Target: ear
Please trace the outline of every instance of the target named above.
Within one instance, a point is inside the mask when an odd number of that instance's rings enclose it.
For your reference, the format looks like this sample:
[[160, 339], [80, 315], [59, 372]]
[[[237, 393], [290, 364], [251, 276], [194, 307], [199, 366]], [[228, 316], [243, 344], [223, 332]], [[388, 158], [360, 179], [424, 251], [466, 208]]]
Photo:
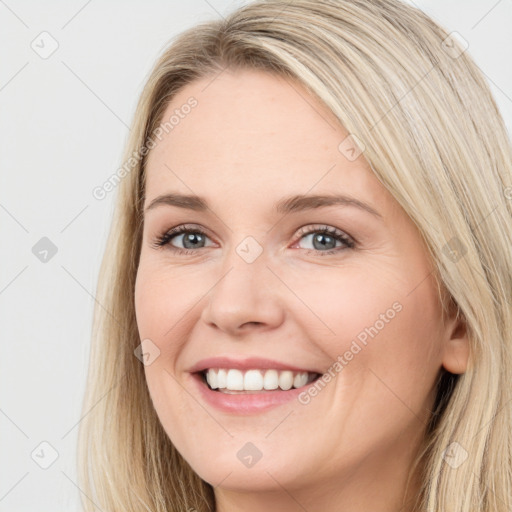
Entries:
[[468, 366], [470, 347], [467, 325], [465, 320], [461, 314], [458, 306], [453, 302], [451, 302], [449, 320], [446, 322], [445, 329], [446, 336], [443, 348], [443, 355], [442, 364], [445, 369], [451, 373], [456, 374], [461, 374], [466, 372]]

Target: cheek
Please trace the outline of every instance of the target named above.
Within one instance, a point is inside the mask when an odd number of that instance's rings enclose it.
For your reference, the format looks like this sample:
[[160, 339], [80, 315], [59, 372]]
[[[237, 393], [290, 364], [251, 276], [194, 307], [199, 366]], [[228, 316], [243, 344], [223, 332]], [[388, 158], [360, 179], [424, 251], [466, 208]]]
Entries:
[[135, 286], [135, 306], [138, 331], [141, 340], [148, 339], [157, 346], [159, 354], [151, 364], [143, 366], [149, 393], [155, 410], [168, 435], [181, 446], [189, 444], [190, 438], [181, 428], [180, 418], [187, 415], [192, 411], [186, 411], [189, 398], [177, 380], [176, 363], [186, 343], [186, 337], [183, 333], [190, 328], [191, 308], [196, 301], [198, 293], [179, 276], [179, 272], [174, 271], [172, 276], [158, 265], [141, 258]]
[[418, 273], [412, 272], [408, 273], [405, 265], [366, 265], [364, 269], [346, 265], [341, 271], [320, 269], [306, 279], [295, 276], [293, 289], [309, 309], [294, 317], [301, 325], [301, 331], [334, 361], [341, 361], [346, 379], [364, 379], [368, 369], [374, 370], [376, 374], [387, 378], [389, 382], [404, 390], [408, 389], [413, 379], [418, 385], [415, 389], [428, 388], [441, 365], [440, 346], [441, 335], [440, 310], [432, 277], [423, 280], [418, 286]]
[[[179, 269], [162, 268], [162, 265], [150, 260], [146, 262], [142, 260], [138, 270], [135, 288], [135, 300], [136, 318], [140, 336], [157, 340], [174, 339], [174, 335], [183, 330], [182, 325], [193, 312], [194, 307], [207, 290], [206, 284], [199, 279], [196, 279], [188, 273]], [[167, 348], [163, 346], [159, 349]]]

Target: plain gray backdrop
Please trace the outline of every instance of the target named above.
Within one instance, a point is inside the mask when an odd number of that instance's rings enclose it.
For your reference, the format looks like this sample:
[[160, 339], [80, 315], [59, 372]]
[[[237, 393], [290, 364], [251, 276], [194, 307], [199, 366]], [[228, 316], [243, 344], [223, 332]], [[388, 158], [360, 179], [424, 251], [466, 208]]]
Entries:
[[[114, 192], [101, 201], [93, 197], [92, 190], [118, 169], [135, 106], [152, 64], [172, 37], [197, 22], [224, 16], [246, 2], [222, 0], [156, 1], [56, 1], [48, 2], [0, 0], [0, 155], [1, 161], [0, 218], [2, 234], [0, 276], [0, 298], [2, 357], [0, 364], [0, 512], [78, 511], [80, 507], [75, 466], [76, 441], [87, 366], [96, 281], [112, 213]], [[414, 0], [417, 5], [451, 31], [456, 31], [469, 43], [469, 50], [487, 79], [512, 134], [512, 2], [508, 0]]]

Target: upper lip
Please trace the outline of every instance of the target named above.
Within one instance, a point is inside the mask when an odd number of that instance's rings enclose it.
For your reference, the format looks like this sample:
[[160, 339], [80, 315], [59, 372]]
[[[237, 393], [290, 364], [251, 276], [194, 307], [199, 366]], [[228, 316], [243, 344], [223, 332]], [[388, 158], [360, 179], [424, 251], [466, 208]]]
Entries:
[[268, 359], [256, 357], [250, 357], [242, 359], [236, 359], [232, 357], [225, 356], [223, 357], [212, 357], [201, 360], [192, 366], [188, 371], [191, 373], [197, 373], [212, 368], [221, 368], [245, 370], [254, 369], [265, 369], [288, 370], [296, 372], [321, 373], [313, 369], [295, 366], [290, 364]]

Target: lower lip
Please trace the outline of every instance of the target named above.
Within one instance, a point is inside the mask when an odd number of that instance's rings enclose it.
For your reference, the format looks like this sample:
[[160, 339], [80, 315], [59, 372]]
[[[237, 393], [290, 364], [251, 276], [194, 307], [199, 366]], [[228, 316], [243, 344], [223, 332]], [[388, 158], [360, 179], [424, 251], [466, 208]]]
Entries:
[[278, 391], [244, 394], [229, 394], [213, 390], [204, 382], [201, 374], [196, 373], [191, 375], [197, 386], [204, 400], [214, 407], [224, 412], [239, 414], [249, 414], [262, 412], [286, 403], [297, 398], [299, 394], [309, 387], [310, 383], [300, 388], [293, 388], [287, 391], [282, 390]]

